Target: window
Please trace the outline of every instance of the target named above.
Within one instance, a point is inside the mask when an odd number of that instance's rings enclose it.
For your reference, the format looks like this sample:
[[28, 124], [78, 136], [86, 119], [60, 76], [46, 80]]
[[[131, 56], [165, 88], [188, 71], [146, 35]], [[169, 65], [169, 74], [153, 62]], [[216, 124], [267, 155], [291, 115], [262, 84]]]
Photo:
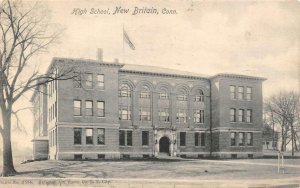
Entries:
[[126, 131], [127, 133], [127, 146], [132, 146], [132, 131]]
[[252, 100], [252, 88], [251, 87], [247, 87], [246, 90], [246, 100]]
[[55, 81], [53, 81], [51, 82], [52, 90], [52, 94], [54, 94], [55, 90]]
[[235, 132], [231, 132], [231, 136], [230, 134], [231, 140], [231, 146], [236, 146], [236, 133]]
[[85, 111], [85, 115], [88, 116], [92, 116], [93, 114], [93, 101], [85, 101], [85, 106], [86, 104], [85, 108], [86, 106]]
[[148, 146], [149, 144], [149, 132], [147, 131], [142, 131], [142, 145], [144, 146]]
[[234, 86], [230, 86], [230, 98], [232, 99], [236, 99], [236, 87]]
[[104, 117], [105, 115], [105, 103], [102, 101], [97, 101], [97, 116], [100, 117]]
[[187, 101], [187, 95], [185, 94], [179, 94], [181, 95], [177, 95], [177, 100], [180, 101]]
[[181, 123], [186, 123], [187, 117], [186, 109], [177, 109], [176, 122]]
[[91, 73], [86, 73], [85, 76], [85, 85], [87, 89], [92, 89], [93, 87], [93, 74]]
[[104, 89], [104, 75], [102, 74], [98, 74], [97, 77], [97, 87], [101, 89]]
[[131, 120], [131, 107], [129, 106], [120, 106], [119, 109], [119, 120]]
[[105, 159], [105, 154], [98, 154], [98, 159]]
[[252, 146], [253, 144], [253, 133], [249, 132], [247, 134], [247, 144], [248, 146]]
[[238, 114], [238, 121], [240, 122], [244, 122], [244, 110], [243, 109], [239, 109]]
[[56, 128], [53, 132], [53, 145], [56, 145]]
[[49, 116], [49, 123], [52, 119], [52, 106], [50, 107]]
[[239, 135], [239, 146], [241, 146], [245, 145], [245, 142], [244, 137], [245, 139], [244, 133], [240, 132]]
[[49, 135], [49, 145], [51, 148], [52, 144], [52, 132], [50, 130]]
[[119, 142], [120, 146], [132, 146], [132, 131], [130, 130], [120, 130], [119, 133]]
[[81, 76], [79, 72], [75, 72], [73, 78], [73, 88], [81, 88]]
[[48, 87], [49, 99], [51, 96], [51, 82], [48, 83]]
[[198, 90], [197, 95], [195, 97], [195, 101], [198, 102], [203, 102], [204, 100], [204, 94], [202, 90]]
[[164, 90], [160, 92], [159, 95], [159, 99], [168, 99], [169, 98], [169, 94], [168, 94], [167, 90]]
[[250, 109], [248, 109], [247, 112], [246, 122], [249, 123], [253, 122], [252, 121], [252, 110]]
[[239, 88], [238, 86], [238, 98], [239, 100], [243, 100], [244, 96], [244, 87], [240, 86]]
[[139, 116], [140, 114], [140, 120], [143, 121], [150, 121], [151, 119], [151, 108], [147, 107], [140, 107]]
[[81, 101], [79, 100], [74, 100], [73, 103], [73, 112], [74, 116], [81, 116], [82, 115], [81, 110]]
[[194, 113], [194, 123], [204, 123], [204, 110], [195, 110]]
[[125, 159], [130, 159], [130, 155], [128, 154], [122, 154], [121, 157]]
[[82, 154], [74, 154], [74, 160], [82, 160]]
[[185, 146], [186, 144], [186, 132], [180, 132], [180, 146]]
[[82, 129], [80, 128], [74, 128], [74, 144], [81, 144], [82, 133]]
[[131, 97], [131, 91], [130, 87], [126, 84], [122, 84], [119, 91], [119, 96], [122, 97]]
[[104, 145], [105, 143], [105, 129], [101, 128], [98, 128], [97, 131], [97, 144], [100, 145]]
[[143, 158], [146, 159], [150, 158], [150, 156], [148, 155], [143, 155]]
[[140, 94], [140, 98], [150, 98], [150, 92], [148, 87], [146, 86], [144, 86], [141, 91]]
[[204, 132], [200, 133], [196, 132], [195, 135], [195, 146], [205, 146], [206, 134]]
[[197, 131], [194, 136], [195, 142], [195, 146], [199, 146], [200, 145], [199, 142], [199, 133]]
[[178, 94], [177, 93], [177, 97], [176, 97], [178, 101], [187, 101], [187, 95], [185, 91], [184, 90], [180, 90]]
[[119, 133], [119, 145], [121, 146], [125, 146], [125, 131], [124, 130], [120, 130]]
[[231, 158], [233, 159], [237, 159], [237, 154], [231, 154]]
[[93, 129], [86, 129], [86, 144], [93, 144]]
[[54, 110], [55, 117], [56, 119], [57, 115], [57, 102], [56, 100], [54, 106], [55, 112]]
[[53, 103], [52, 106], [52, 119], [56, 118], [55, 117], [55, 103]]
[[201, 133], [201, 146], [205, 146], [206, 134], [205, 133]]
[[159, 121], [165, 122], [169, 122], [169, 109], [167, 108], [162, 108], [164, 109], [160, 109], [158, 113], [159, 113]]
[[236, 122], [236, 109], [232, 109], [234, 108], [230, 109], [230, 121], [232, 122]]

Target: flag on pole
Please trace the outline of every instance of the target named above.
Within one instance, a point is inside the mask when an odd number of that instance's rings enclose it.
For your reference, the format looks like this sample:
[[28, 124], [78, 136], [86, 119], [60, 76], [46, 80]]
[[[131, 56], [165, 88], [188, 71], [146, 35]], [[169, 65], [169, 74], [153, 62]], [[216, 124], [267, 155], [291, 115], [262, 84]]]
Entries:
[[126, 42], [132, 50], [135, 50], [135, 46], [134, 45], [131, 41], [127, 33], [123, 27], [123, 42]]

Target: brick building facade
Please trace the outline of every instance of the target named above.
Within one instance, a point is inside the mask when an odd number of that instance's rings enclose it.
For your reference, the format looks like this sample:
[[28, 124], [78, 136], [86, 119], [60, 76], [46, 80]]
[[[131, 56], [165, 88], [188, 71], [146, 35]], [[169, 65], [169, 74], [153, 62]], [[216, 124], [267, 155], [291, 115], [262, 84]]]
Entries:
[[34, 136], [34, 159], [45, 158], [63, 160], [81, 159], [140, 158], [156, 157], [163, 153], [174, 156], [200, 158], [205, 157], [228, 158], [250, 158], [262, 156], [262, 82], [265, 78], [231, 74], [220, 74], [213, 76], [207, 76], [186, 72], [156, 67], [104, 62], [100, 61], [76, 59], [54, 58], [49, 69], [49, 73], [54, 73], [65, 67], [73, 67], [76, 73], [73, 79], [57, 80], [42, 86], [38, 87], [31, 100], [33, 102], [35, 111]]

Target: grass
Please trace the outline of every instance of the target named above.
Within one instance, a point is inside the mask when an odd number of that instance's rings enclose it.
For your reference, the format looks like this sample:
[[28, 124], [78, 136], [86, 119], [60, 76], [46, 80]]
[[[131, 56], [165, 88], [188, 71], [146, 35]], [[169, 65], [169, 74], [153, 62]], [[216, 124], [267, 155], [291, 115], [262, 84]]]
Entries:
[[286, 167], [285, 169], [286, 173], [278, 175], [277, 172], [277, 160], [273, 159], [262, 159], [240, 160], [203, 160], [197, 159], [173, 160], [169, 161], [163, 160], [150, 160], [141, 160], [97, 161], [53, 161], [49, 160], [45, 161], [36, 161], [24, 164], [20, 164], [16, 165], [16, 168], [19, 173], [15, 176], [22, 177], [38, 177], [61, 178], [128, 178], [165, 179], [191, 179], [200, 180], [229, 179], [233, 180], [248, 179], [267, 179], [298, 178], [300, 173], [300, 164], [299, 160], [293, 159], [286, 159], [285, 162]]

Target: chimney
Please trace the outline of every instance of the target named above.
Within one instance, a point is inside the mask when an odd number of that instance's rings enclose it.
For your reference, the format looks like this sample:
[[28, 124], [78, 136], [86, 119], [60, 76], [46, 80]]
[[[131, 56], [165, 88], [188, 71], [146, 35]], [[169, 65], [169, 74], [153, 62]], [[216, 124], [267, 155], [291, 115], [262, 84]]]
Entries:
[[115, 58], [114, 61], [115, 63], [119, 63], [119, 59], [117, 58]]
[[97, 51], [97, 60], [101, 62], [103, 62], [103, 49], [102, 48], [98, 48]]

